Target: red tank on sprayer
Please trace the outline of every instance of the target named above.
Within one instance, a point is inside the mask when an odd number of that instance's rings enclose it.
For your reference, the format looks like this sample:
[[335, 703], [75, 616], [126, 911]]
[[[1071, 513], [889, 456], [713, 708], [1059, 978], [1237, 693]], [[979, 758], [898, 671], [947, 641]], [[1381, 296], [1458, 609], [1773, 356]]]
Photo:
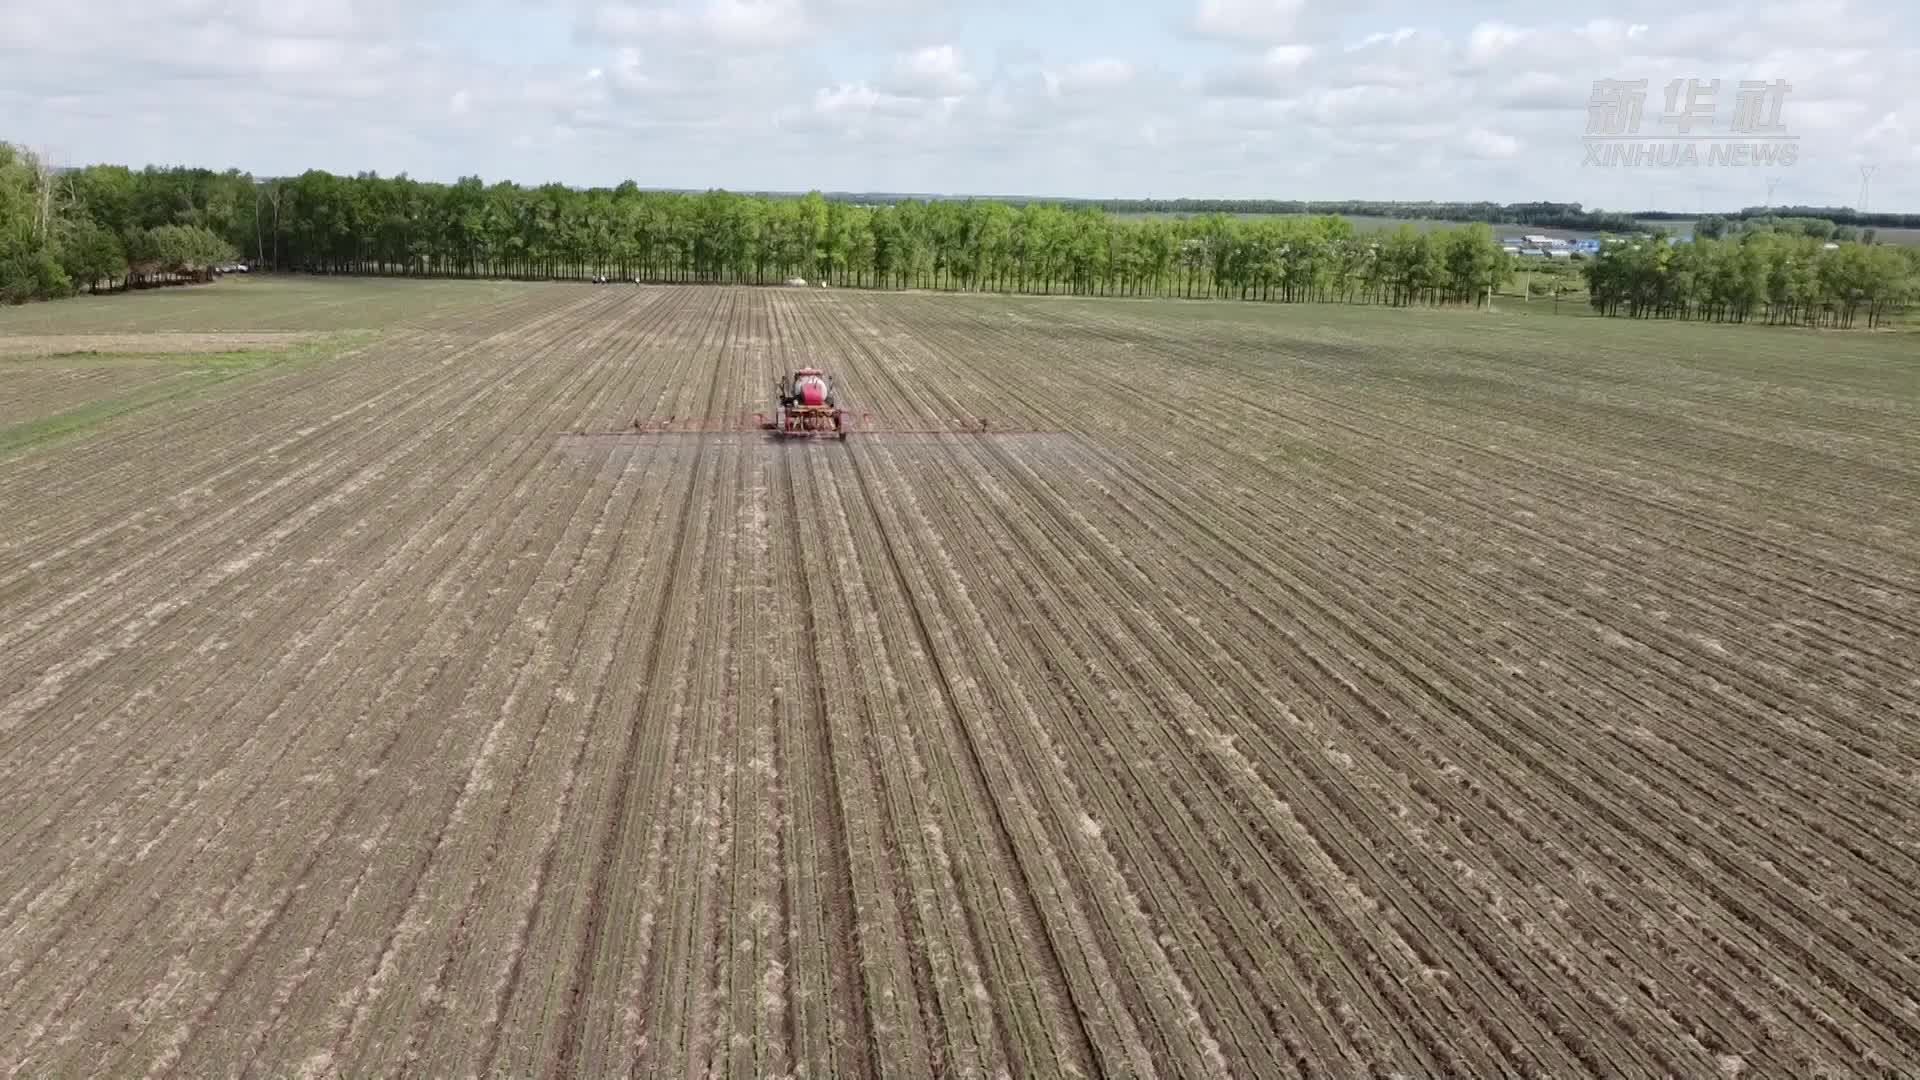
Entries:
[[764, 427], [782, 436], [845, 438], [848, 432], [846, 413], [836, 405], [830, 377], [815, 367], [795, 370], [785, 383], [775, 383], [780, 407], [775, 419], [763, 423]]

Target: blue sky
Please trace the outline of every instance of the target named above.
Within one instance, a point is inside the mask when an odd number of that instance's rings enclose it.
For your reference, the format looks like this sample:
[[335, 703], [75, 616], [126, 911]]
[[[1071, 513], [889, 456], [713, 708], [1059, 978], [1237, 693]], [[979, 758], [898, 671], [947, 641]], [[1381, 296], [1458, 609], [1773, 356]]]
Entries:
[[[922, 191], [1097, 196], [1565, 200], [1612, 208], [1716, 209], [1765, 202], [1857, 203], [1862, 164], [1873, 164], [1872, 207], [1920, 212], [1920, 20], [1899, 0], [1710, 0], [1692, 7], [1635, 0], [1577, 9], [1505, 1], [1452, 7], [1395, 0], [1167, 0], [1157, 3], [900, 0], [478, 0], [69, 0], [59, 5], [0, 0], [0, 137], [46, 151], [62, 162], [194, 163], [277, 174], [311, 167], [605, 185], [629, 178], [648, 186]], [[1646, 137], [1663, 141], [1661, 88], [1671, 79], [1722, 79], [1716, 106], [1722, 132], [1740, 79], [1788, 80], [1781, 118], [1798, 156], [1791, 166], [1624, 167], [1584, 164], [1583, 143], [1594, 79], [1648, 79]]]

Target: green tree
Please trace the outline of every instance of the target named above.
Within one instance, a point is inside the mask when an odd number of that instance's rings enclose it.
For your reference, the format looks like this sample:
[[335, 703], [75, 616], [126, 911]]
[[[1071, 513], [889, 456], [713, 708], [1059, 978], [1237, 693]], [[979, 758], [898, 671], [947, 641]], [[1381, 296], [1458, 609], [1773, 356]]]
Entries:
[[[96, 165], [57, 178], [9, 147], [0, 153], [0, 282], [8, 299], [44, 298], [116, 278], [197, 278], [238, 248], [271, 265], [324, 273], [580, 278], [611, 273], [649, 281], [767, 283], [798, 276], [841, 285], [1131, 295], [1213, 296], [1277, 302], [1480, 303], [1512, 270], [1485, 221], [1612, 226], [1629, 233], [1637, 226], [1569, 204], [1333, 204], [1334, 211], [1466, 221], [1465, 227], [1361, 233], [1339, 212], [1308, 216], [1300, 204], [1239, 200], [1138, 204], [1178, 216], [1133, 218], [1110, 215], [1135, 203], [882, 200], [859, 206], [811, 192], [798, 198], [642, 191], [630, 181], [613, 188], [528, 187], [464, 177], [452, 184], [310, 171], [292, 179], [260, 182], [238, 171]], [[1865, 219], [1851, 211], [1791, 211], [1702, 218], [1693, 245], [1671, 245], [1662, 232], [1619, 239], [1580, 266], [1593, 305], [1605, 314], [1827, 325], [1879, 325], [1914, 300], [1915, 256], [1904, 249], [1848, 242]], [[1544, 262], [1538, 269], [1556, 274], [1574, 267]], [[1291, 216], [1230, 217], [1263, 210]]]
[[103, 280], [109, 284], [126, 274], [128, 265], [122, 243], [116, 235], [89, 218], [83, 216], [64, 222], [59, 248], [61, 265], [68, 278], [76, 287], [83, 284], [96, 293]]

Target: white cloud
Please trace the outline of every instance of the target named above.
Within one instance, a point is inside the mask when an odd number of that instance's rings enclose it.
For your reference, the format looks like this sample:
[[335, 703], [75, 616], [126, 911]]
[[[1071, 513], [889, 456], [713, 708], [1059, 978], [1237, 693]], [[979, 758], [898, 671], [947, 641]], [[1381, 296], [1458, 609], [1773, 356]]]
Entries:
[[1379, 45], [1399, 45], [1413, 38], [1419, 31], [1411, 27], [1401, 27], [1391, 32], [1379, 32], [1368, 34], [1357, 42], [1346, 47], [1349, 51], [1356, 51]]
[[1649, 31], [1648, 44], [1664, 54], [1704, 59], [1716, 64], [1751, 59], [1782, 48], [1853, 48], [1882, 49], [1896, 41], [1910, 48], [1915, 44], [1912, 19], [1900, 17], [1909, 5], [1858, 0], [1779, 0], [1733, 11], [1691, 8], [1671, 13]]
[[1338, 56], [1329, 55], [1313, 74], [1324, 86], [1341, 87], [1378, 85], [1405, 88], [1440, 85], [1453, 77], [1452, 69], [1457, 61], [1457, 49], [1447, 38], [1434, 33], [1403, 28], [1388, 34], [1374, 34], [1347, 48]]
[[976, 80], [968, 71], [960, 53], [953, 45], [947, 44], [918, 49], [896, 60], [886, 87], [893, 92], [906, 97], [942, 98], [964, 95], [976, 87]]
[[[1882, 148], [1886, 148], [1888, 157], [1899, 158], [1903, 151], [1920, 151], [1920, 141], [1916, 141], [1908, 124], [1898, 112], [1888, 112], [1882, 116], [1859, 136], [1859, 144], [1868, 151], [1868, 156], [1873, 157]], [[1916, 154], [1911, 152], [1905, 155], [1911, 157]]]
[[[1408, 0], [1362, 0], [1337, 7], [1284, 0], [1188, 0], [1170, 21], [1093, 0], [1060, 0], [1052, 7], [942, 0], [493, 0], [462, 8], [456, 34], [448, 0], [68, 0], [52, 5], [0, 0], [8, 31], [0, 37], [0, 136], [48, 146], [69, 161], [189, 162], [282, 174], [310, 167], [608, 184], [629, 176], [646, 185], [1301, 197], [1576, 199], [1595, 205], [1743, 205], [1765, 197], [1760, 180], [1736, 170], [1670, 172], [1582, 169], [1579, 143], [1594, 78], [1648, 78], [1648, 125], [1656, 125], [1666, 79], [1721, 77], [1726, 108], [1739, 78], [1785, 78], [1793, 85], [1782, 119], [1803, 142], [1777, 197], [1838, 204], [1855, 198], [1861, 161], [1885, 162], [1873, 185], [1875, 206], [1920, 208], [1920, 34], [1893, 0], [1711, 0], [1705, 9], [1620, 0], [1600, 19], [1498, 1], [1466, 25]], [[1060, 28], [1095, 21], [1100, 33], [1067, 39]]]
[[1529, 32], [1502, 22], [1494, 21], [1477, 24], [1468, 35], [1466, 58], [1469, 63], [1478, 66], [1487, 66], [1527, 41], [1530, 36]]
[[625, 41], [674, 40], [679, 42], [722, 47], [771, 47], [790, 42], [813, 31], [811, 16], [800, 0], [702, 0], [685, 4], [663, 3], [653, 0], [627, 0], [601, 4], [592, 10], [585, 27], [590, 35]]
[[881, 95], [865, 83], [841, 85], [816, 91], [813, 106], [815, 111], [824, 114], [863, 113], [870, 111], [881, 99]]
[[1306, 99], [1306, 115], [1319, 123], [1331, 126], [1360, 126], [1380, 124], [1413, 124], [1446, 118], [1447, 114], [1435, 107], [1439, 104], [1429, 92], [1389, 86], [1356, 86], [1339, 89], [1316, 91]]
[[804, 16], [799, 5], [791, 0], [711, 0], [703, 9], [700, 21], [700, 27], [722, 42], [739, 43], [758, 43], [777, 42], [804, 26]]
[[1049, 70], [1043, 73], [1050, 95], [1071, 94], [1086, 91], [1108, 91], [1132, 82], [1138, 73], [1135, 66], [1123, 60], [1112, 58], [1102, 58], [1070, 64], [1059, 70]]
[[1232, 97], [1271, 98], [1286, 97], [1310, 85], [1309, 80], [1299, 77], [1300, 70], [1317, 54], [1313, 45], [1275, 45], [1256, 59], [1234, 63], [1216, 72], [1205, 84], [1206, 91], [1219, 96]]
[[1584, 109], [1591, 95], [1591, 85], [1579, 83], [1558, 71], [1520, 71], [1508, 78], [1492, 80], [1487, 88], [1487, 98], [1505, 109], [1533, 111], [1560, 111], [1563, 115], [1569, 110]]
[[1480, 68], [1517, 59], [1562, 64], [1614, 57], [1644, 48], [1651, 44], [1648, 24], [1609, 19], [1596, 19], [1574, 28], [1522, 28], [1497, 20], [1479, 23], [1468, 35], [1465, 57], [1467, 64]]
[[1474, 127], [1466, 135], [1466, 146], [1477, 156], [1490, 159], [1505, 159], [1514, 157], [1519, 151], [1521, 146], [1520, 141], [1512, 136], [1478, 127]]
[[[661, 88], [661, 82], [648, 71], [638, 50], [627, 46], [622, 46], [614, 51], [611, 61], [611, 79], [616, 89], [629, 94], [644, 94]], [[597, 77], [602, 74], [602, 69], [595, 68], [591, 74]]]
[[1270, 70], [1289, 71], [1297, 70], [1316, 54], [1314, 46], [1294, 44], [1276, 46], [1266, 51], [1263, 57], [1263, 62]]
[[1630, 23], [1609, 19], [1597, 19], [1589, 22], [1576, 31], [1577, 36], [1583, 38], [1594, 48], [1610, 51], [1619, 51], [1648, 44], [1649, 25], [1645, 23]]
[[1201, 35], [1251, 43], [1261, 43], [1285, 40], [1293, 35], [1304, 5], [1304, 0], [1198, 0], [1192, 20], [1192, 29]]

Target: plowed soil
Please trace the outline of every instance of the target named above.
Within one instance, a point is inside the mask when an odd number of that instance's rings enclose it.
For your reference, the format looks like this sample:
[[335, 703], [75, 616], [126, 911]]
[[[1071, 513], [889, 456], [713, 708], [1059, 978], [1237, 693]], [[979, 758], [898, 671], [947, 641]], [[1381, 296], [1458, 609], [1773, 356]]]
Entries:
[[[1900, 337], [1607, 323], [1436, 313], [720, 289], [457, 286], [381, 283], [379, 337], [331, 360], [265, 367], [0, 458], [0, 1074], [27, 1076], [783, 1076], [1914, 1075], [1920, 1050], [1920, 383]], [[820, 365], [877, 433], [791, 446], [750, 434], [605, 435], [641, 417], [716, 426], [765, 407], [779, 373]], [[337, 329], [365, 286], [249, 284], [220, 330]], [[19, 322], [28, 334], [89, 332], [79, 314]], [[104, 329], [137, 334], [129, 310], [102, 303]], [[154, 327], [195, 330], [159, 297]], [[928, 434], [985, 415], [989, 434]]]

